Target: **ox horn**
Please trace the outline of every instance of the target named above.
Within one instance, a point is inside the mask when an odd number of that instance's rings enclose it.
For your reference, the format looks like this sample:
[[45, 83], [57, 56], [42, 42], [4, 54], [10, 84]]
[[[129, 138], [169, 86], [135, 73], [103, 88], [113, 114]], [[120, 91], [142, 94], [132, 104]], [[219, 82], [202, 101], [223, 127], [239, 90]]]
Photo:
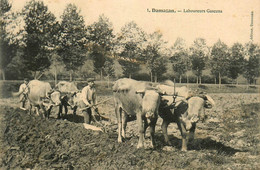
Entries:
[[146, 92], [143, 90], [138, 90], [137, 89], [136, 94], [144, 94]]
[[211, 107], [215, 106], [215, 102], [214, 101], [209, 95], [205, 95], [207, 99], [207, 103], [208, 101], [209, 103], [211, 106]]

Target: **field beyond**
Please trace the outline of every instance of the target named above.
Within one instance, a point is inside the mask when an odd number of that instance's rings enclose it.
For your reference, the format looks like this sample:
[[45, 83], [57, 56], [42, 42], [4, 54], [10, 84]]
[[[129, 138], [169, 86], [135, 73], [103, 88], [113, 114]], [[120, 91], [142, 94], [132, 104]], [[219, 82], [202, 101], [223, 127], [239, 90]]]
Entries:
[[[170, 124], [169, 129], [169, 136], [173, 146], [166, 146], [163, 140], [162, 132], [160, 127], [162, 122], [161, 118], [158, 119], [155, 136], [156, 148], [154, 149], [149, 148], [149, 130], [148, 130], [145, 145], [146, 143], [146, 149], [136, 149], [138, 138], [136, 121], [129, 122], [127, 128], [127, 139], [121, 144], [117, 144], [117, 126], [114, 112], [113, 101], [109, 100], [99, 106], [100, 113], [110, 118], [110, 121], [101, 121], [105, 133], [85, 129], [82, 124], [83, 120], [82, 114], [78, 113], [76, 122], [72, 122], [72, 110], [66, 120], [57, 119], [57, 108], [53, 109], [50, 120], [45, 120], [38, 116], [34, 115], [29, 115], [24, 111], [18, 109], [18, 99], [10, 96], [11, 91], [17, 91], [18, 83], [12, 85], [0, 82], [2, 88], [0, 102], [0, 169], [108, 169], [224, 169], [258, 169], [260, 166], [260, 129], [259, 125], [260, 105], [260, 97], [257, 89], [252, 88], [249, 94], [245, 91], [237, 92], [227, 91], [235, 87], [222, 86], [223, 93], [212, 91], [219, 88], [206, 85], [208, 94], [215, 100], [216, 104], [214, 108], [206, 110], [207, 119], [205, 123], [199, 122], [195, 133], [195, 139], [188, 146], [189, 151], [185, 152], [181, 152], [181, 139], [179, 131], [176, 124]], [[97, 82], [98, 96], [98, 100], [101, 101], [108, 99], [112, 99], [111, 87], [107, 89], [107, 84], [103, 83]], [[248, 91], [247, 87], [240, 87]], [[194, 89], [199, 87], [194, 85]], [[97, 124], [93, 123], [93, 125], [100, 126]]]
[[[182, 86], [186, 86], [194, 90], [198, 90], [203, 91], [209, 93], [260, 93], [260, 85], [240, 85], [222, 84], [219, 88], [219, 84], [188, 84], [184, 83], [180, 84], [181, 83], [176, 83], [177, 88], [178, 87]], [[19, 90], [19, 86], [24, 82], [20, 80], [14, 81], [16, 80], [11, 80], [9, 81], [0, 81], [0, 98], [7, 98], [12, 96], [10, 92], [16, 92]], [[109, 83], [106, 81], [96, 81], [95, 84], [96, 82], [97, 93], [101, 95], [110, 95], [112, 94], [112, 90], [113, 82], [110, 81]], [[87, 83], [86, 81], [85, 81], [74, 81], [77, 86], [80, 91]], [[47, 81], [50, 82], [50, 83], [53, 88], [55, 84], [54, 81]]]

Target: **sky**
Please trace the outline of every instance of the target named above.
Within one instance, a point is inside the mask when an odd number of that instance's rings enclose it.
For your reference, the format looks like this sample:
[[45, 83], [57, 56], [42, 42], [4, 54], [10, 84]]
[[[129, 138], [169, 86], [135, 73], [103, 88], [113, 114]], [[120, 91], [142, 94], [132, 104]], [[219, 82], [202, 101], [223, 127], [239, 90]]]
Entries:
[[[112, 22], [116, 34], [127, 22], [134, 21], [147, 33], [151, 33], [155, 31], [159, 31], [163, 34], [163, 38], [172, 46], [178, 37], [183, 38], [189, 46], [197, 38], [204, 38], [209, 46], [220, 40], [230, 46], [237, 42], [244, 44], [250, 41], [250, 35], [253, 35], [253, 42], [260, 44], [260, 0], [159, 0], [91, 0], [42, 0], [52, 13], [59, 19], [68, 3], [74, 3], [81, 11], [80, 13], [84, 18], [86, 25], [92, 24], [93, 22], [97, 21], [99, 16], [103, 13]], [[12, 4], [13, 10], [18, 11], [22, 9], [28, 0], [9, 0]], [[172, 12], [156, 12], [154, 12], [160, 10], [169, 10]], [[218, 13], [207, 12], [208, 10], [217, 10]], [[253, 23], [251, 13], [253, 10]]]

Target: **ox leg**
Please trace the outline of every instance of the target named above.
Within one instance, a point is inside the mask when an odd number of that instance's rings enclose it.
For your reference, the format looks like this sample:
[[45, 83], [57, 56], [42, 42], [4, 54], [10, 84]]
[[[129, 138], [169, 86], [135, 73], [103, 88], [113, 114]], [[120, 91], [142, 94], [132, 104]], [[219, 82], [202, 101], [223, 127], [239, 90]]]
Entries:
[[73, 109], [73, 122], [75, 122], [76, 116], [76, 114], [77, 106], [74, 106]]
[[36, 115], [39, 115], [37, 116], [41, 115], [39, 113], [39, 109], [36, 105], [35, 109]]
[[43, 112], [44, 119], [45, 118], [49, 115], [46, 114], [48, 114], [44, 106], [42, 105], [40, 105], [40, 108]]
[[180, 123], [177, 123], [179, 129], [181, 133], [182, 139], [182, 147], [181, 151], [187, 151], [187, 144], [188, 138], [188, 134], [185, 128], [183, 123], [182, 122], [178, 122]]
[[60, 119], [61, 117], [62, 111], [62, 107], [64, 106], [60, 105], [59, 104], [59, 109], [57, 119]]
[[151, 144], [154, 149], [155, 145], [155, 138], [154, 140], [155, 136], [154, 133], [155, 135], [155, 128], [157, 120], [157, 118], [153, 118], [150, 123], [150, 132], [151, 140]]
[[122, 114], [122, 109], [116, 106], [115, 108], [116, 118], [117, 116], [118, 130], [118, 143], [122, 143], [122, 138], [121, 134], [122, 126], [122, 116], [121, 118]]
[[127, 120], [128, 117], [125, 112], [121, 111], [122, 123], [122, 136], [125, 140], [126, 137], [126, 134]]
[[66, 103], [64, 106], [65, 114], [65, 118], [67, 118], [68, 108]]
[[52, 105], [49, 109], [48, 107], [48, 110], [46, 111], [47, 115], [48, 120], [51, 112], [51, 110], [53, 106]]
[[29, 108], [29, 115], [31, 115], [32, 109], [32, 105], [30, 103]]
[[148, 129], [148, 123], [147, 118], [145, 118], [143, 119], [144, 127], [144, 136], [145, 138], [147, 127]]
[[169, 139], [168, 135], [167, 128], [170, 123], [171, 122], [169, 122], [165, 120], [163, 120], [163, 122], [161, 126], [163, 133], [165, 141], [167, 145], [172, 146], [172, 144]]
[[138, 143], [137, 148], [143, 148], [144, 146], [144, 131], [143, 120], [141, 114], [142, 113], [137, 113], [137, 119], [138, 129], [139, 135], [139, 139]]
[[192, 141], [194, 138], [195, 131], [196, 127], [196, 123], [192, 123], [192, 126], [189, 133], [189, 141]]

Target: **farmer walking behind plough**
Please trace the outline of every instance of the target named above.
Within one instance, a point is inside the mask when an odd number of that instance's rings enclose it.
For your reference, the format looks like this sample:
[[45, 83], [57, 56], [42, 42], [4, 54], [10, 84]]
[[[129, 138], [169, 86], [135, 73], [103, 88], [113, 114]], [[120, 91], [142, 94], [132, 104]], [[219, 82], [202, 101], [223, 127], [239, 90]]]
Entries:
[[26, 102], [28, 98], [29, 88], [28, 86], [29, 80], [30, 79], [26, 78], [24, 79], [24, 83], [20, 85], [19, 91], [18, 93], [20, 97], [18, 98], [21, 100], [19, 100], [21, 104], [20, 105], [20, 109], [25, 110], [26, 110], [25, 105]]
[[95, 87], [94, 78], [90, 78], [87, 80], [88, 84], [88, 85], [83, 88], [82, 91], [82, 101], [81, 103], [84, 107], [85, 108], [83, 112], [84, 120], [85, 123], [89, 124], [91, 123], [92, 115], [93, 114], [95, 113], [97, 108], [95, 106], [97, 105], [96, 96], [96, 91]]

